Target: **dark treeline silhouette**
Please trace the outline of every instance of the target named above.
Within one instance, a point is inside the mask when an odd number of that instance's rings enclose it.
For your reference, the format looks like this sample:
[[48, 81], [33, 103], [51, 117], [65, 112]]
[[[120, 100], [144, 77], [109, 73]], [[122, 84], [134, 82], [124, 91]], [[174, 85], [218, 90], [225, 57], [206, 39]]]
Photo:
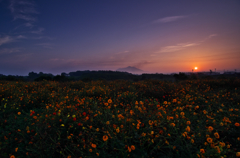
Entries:
[[198, 73], [185, 73], [179, 72], [179, 74], [173, 74], [169, 75], [165, 74], [147, 74], [135, 75], [127, 72], [113, 71], [102, 71], [104, 70], [96, 71], [91, 71], [87, 70], [85, 71], [79, 71], [67, 73], [64, 72], [59, 75], [54, 76], [53, 74], [40, 72], [38, 73], [34, 72], [30, 72], [27, 76], [18, 76], [8, 75], [8, 76], [0, 74], [0, 80], [11, 81], [45, 81], [43, 80], [50, 81], [57, 81], [61, 82], [72, 81], [76, 81], [81, 80], [85, 82], [93, 81], [98, 80], [104, 80], [108, 81], [115, 80], [128, 80], [132, 81], [151, 80], [158, 80], [173, 81], [171, 82], [185, 80], [208, 79], [223, 79], [240, 77], [240, 73], [235, 72], [235, 73], [216, 74], [210, 73], [209, 74], [205, 73], [205, 74], [200, 72]]

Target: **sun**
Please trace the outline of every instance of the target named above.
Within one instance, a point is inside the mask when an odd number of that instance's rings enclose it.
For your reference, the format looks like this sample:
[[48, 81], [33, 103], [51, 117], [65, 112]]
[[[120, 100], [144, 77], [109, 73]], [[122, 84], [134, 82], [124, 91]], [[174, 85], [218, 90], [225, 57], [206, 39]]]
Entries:
[[193, 68], [196, 70], [199, 68], [197, 67]]

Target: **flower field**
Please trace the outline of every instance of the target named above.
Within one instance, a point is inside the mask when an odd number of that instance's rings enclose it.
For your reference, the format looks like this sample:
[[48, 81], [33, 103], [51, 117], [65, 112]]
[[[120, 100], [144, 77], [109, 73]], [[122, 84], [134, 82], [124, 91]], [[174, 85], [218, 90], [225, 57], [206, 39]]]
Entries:
[[112, 157], [116, 158], [131, 157], [177, 157], [235, 157], [240, 156], [240, 79], [221, 79], [217, 80], [196, 80], [176, 82], [171, 82], [151, 80], [135, 82], [121, 80], [113, 81], [100, 81], [84, 82], [80, 81], [64, 82], [42, 81], [44, 82], [12, 82], [0, 81], [0, 99], [1, 103], [0, 112], [0, 157], [22, 158], [31, 157], [43, 158], [60, 157], [66, 157], [70, 158], [80, 157], [84, 158], [93, 157]]

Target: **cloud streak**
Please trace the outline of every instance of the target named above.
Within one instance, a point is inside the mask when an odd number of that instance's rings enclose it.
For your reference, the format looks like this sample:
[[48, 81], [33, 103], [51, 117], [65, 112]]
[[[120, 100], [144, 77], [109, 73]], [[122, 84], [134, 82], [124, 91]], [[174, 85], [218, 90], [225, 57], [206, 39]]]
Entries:
[[21, 52], [21, 48], [5, 48], [0, 50], [0, 55], [3, 54], [9, 54], [19, 52]]
[[39, 43], [41, 44], [37, 44], [35, 45], [41, 46], [45, 48], [52, 49], [53, 48], [53, 44], [49, 43]]
[[36, 34], [40, 34], [46, 29], [42, 28], [38, 28], [38, 30], [32, 31], [31, 32], [31, 33]]
[[10, 1], [10, 5], [9, 7], [11, 11], [12, 15], [13, 13], [14, 20], [19, 19], [25, 20], [26, 21], [30, 24], [36, 21], [37, 20], [36, 17], [33, 16], [33, 14], [38, 14], [38, 12], [36, 11], [34, 3], [29, 1], [23, 0], [12, 0]]
[[186, 16], [168, 16], [170, 17], [166, 17], [158, 19], [152, 22], [153, 24], [160, 23], [167, 23], [179, 20], [188, 17]]
[[151, 56], [155, 56], [155, 54], [160, 53], [167, 53], [179, 51], [187, 48], [190, 47], [196, 46], [201, 44], [207, 40], [212, 38], [213, 37], [217, 36], [217, 34], [212, 34], [210, 35], [206, 38], [205, 39], [198, 42], [192, 43], [189, 42], [185, 43], [180, 43], [176, 45], [166, 46], [161, 48], [160, 51], [157, 52], [151, 55]]
[[13, 38], [9, 36], [1, 37], [0, 35], [0, 46], [4, 44], [10, 43], [14, 41], [14, 38]]

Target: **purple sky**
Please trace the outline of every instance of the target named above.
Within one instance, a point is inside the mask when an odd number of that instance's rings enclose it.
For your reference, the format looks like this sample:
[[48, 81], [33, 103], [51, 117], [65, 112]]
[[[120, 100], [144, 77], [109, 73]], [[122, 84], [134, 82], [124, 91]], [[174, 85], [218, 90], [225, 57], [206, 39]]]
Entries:
[[204, 0], [200, 1], [180, 0], [173, 0], [169, 1], [165, 0], [106, 0], [70, 0], [66, 1], [52, 0], [0, 0], [0, 74], [10, 75], [27, 75], [30, 71], [57, 74], [64, 72], [68, 72], [80, 70], [113, 70], [130, 66], [136, 67], [145, 71], [155, 73], [190, 72], [197, 65], [198, 71], [221, 70], [240, 70], [240, 0], [234, 0], [229, 1], [223, 0]]

